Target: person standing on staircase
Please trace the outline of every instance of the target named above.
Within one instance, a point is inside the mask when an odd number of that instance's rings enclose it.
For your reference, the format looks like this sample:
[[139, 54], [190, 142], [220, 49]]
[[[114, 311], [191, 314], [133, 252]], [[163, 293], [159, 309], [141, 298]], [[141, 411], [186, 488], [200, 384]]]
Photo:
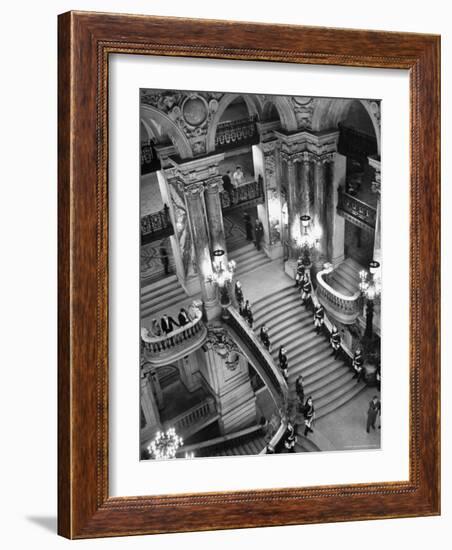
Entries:
[[260, 330], [260, 338], [265, 348], [269, 351], [270, 351], [270, 342], [269, 338], [268, 331], [267, 327], [264, 325], [263, 324]]
[[315, 417], [315, 411], [312, 398], [310, 395], [307, 400], [304, 409], [305, 425], [304, 436], [306, 437], [309, 432], [313, 433], [313, 428], [312, 428]]
[[249, 213], [245, 211], [243, 215], [245, 227], [246, 236], [246, 240], [248, 241], [252, 241], [253, 239], [252, 225], [251, 218]]
[[333, 351], [332, 354], [334, 355], [335, 359], [338, 357], [341, 347], [341, 337], [336, 326], [333, 325], [330, 338], [330, 343], [332, 347]]
[[305, 274], [302, 281], [301, 292], [301, 301], [304, 306], [308, 305], [311, 298], [311, 294], [312, 288], [310, 280], [308, 275], [305, 272]]
[[299, 402], [299, 408], [302, 412], [304, 405], [304, 398], [305, 396], [303, 382], [303, 378], [300, 374], [296, 380], [295, 389]]
[[240, 312], [242, 316], [245, 320], [247, 319], [250, 308], [249, 300], [246, 300], [246, 301], [243, 307], [241, 307]]
[[352, 362], [352, 365], [354, 372], [353, 378], [357, 378], [357, 383], [364, 379], [364, 373], [365, 375], [363, 364], [364, 366], [364, 359], [361, 348], [358, 347], [355, 352]]
[[243, 291], [241, 285], [240, 281], [236, 281], [235, 286], [235, 297], [239, 308], [239, 312], [242, 308], [242, 306], [244, 299]]
[[161, 262], [163, 266], [165, 275], [169, 275], [169, 260], [168, 253], [164, 244], [164, 241], [162, 241], [159, 251], [160, 257]]
[[257, 250], [260, 251], [261, 249], [261, 243], [264, 231], [263, 230], [263, 225], [260, 220], [256, 217], [255, 226], [255, 245]]
[[324, 324], [324, 310], [323, 306], [319, 303], [316, 307], [314, 313], [314, 322], [316, 333], [319, 334]]
[[378, 396], [374, 396], [372, 400], [369, 403], [369, 407], [367, 413], [367, 419], [366, 432], [369, 433], [371, 425], [374, 430], [376, 429], [375, 423], [378, 415], [381, 409], [381, 404], [379, 400], [378, 401]]
[[297, 287], [301, 286], [305, 271], [302, 260], [301, 256], [300, 256], [297, 261], [297, 265], [295, 278], [295, 282], [294, 286]]
[[288, 360], [285, 348], [281, 346], [279, 352], [278, 356], [279, 362], [279, 366], [283, 375], [286, 381], [288, 378]]
[[246, 317], [246, 321], [247, 321], [251, 329], [253, 328], [254, 319], [251, 308], [252, 307], [248, 306]]
[[289, 420], [287, 427], [285, 438], [284, 445], [286, 449], [289, 453], [294, 453], [295, 451], [295, 447], [297, 440], [295, 429], [291, 422]]

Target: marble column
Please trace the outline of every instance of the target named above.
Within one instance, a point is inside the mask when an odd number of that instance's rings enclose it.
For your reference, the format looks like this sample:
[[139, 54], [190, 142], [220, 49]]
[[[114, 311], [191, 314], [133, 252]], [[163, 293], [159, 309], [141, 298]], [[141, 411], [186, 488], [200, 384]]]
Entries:
[[297, 172], [295, 163], [293, 158], [286, 157], [285, 161], [287, 165], [287, 198], [288, 220], [288, 242], [290, 249], [289, 259], [285, 262], [285, 271], [290, 277], [295, 278], [297, 260], [299, 253], [297, 242], [300, 234], [300, 223], [299, 218], [300, 214], [299, 209], [299, 197], [297, 181]]
[[146, 422], [146, 426], [143, 429], [147, 430], [160, 429], [161, 426], [158, 408], [149, 378], [150, 374], [143, 374], [141, 377], [141, 400], [140, 404]]
[[381, 195], [380, 197], [381, 189], [381, 165], [380, 160], [371, 157], [368, 159], [371, 167], [373, 167], [375, 171], [374, 177], [372, 183], [372, 189], [377, 195], [376, 220], [375, 226], [374, 243], [374, 248], [373, 259], [381, 263]]
[[332, 263], [334, 267], [338, 266], [344, 259], [344, 254], [345, 222], [344, 218], [337, 213], [338, 195], [338, 191], [339, 187], [345, 185], [346, 165], [346, 157], [335, 152], [334, 157], [334, 162], [328, 162], [326, 170], [328, 175], [326, 184], [327, 194], [326, 204], [328, 228], [327, 241], [327, 251], [328, 261]]
[[204, 189], [202, 182], [189, 184], [185, 186], [185, 192], [186, 200], [193, 240], [197, 269], [201, 290], [201, 296], [205, 306], [209, 321], [220, 313], [220, 307], [216, 298], [216, 290], [212, 283], [207, 282], [207, 278], [212, 275], [212, 268], [211, 257], [209, 249], [209, 235], [207, 229], [203, 197]]
[[227, 253], [223, 219], [220, 195], [220, 185], [221, 177], [218, 176], [206, 181], [204, 195], [208, 222], [210, 238], [211, 251], [221, 249], [225, 251], [225, 255], [222, 257], [222, 261], [227, 263]]
[[310, 188], [311, 184], [310, 180], [311, 176], [311, 155], [307, 152], [303, 154], [301, 162], [301, 182], [300, 205], [300, 213], [303, 215], [310, 215], [312, 218], [311, 203], [311, 190]]
[[327, 248], [327, 229], [326, 206], [326, 161], [325, 157], [317, 156], [315, 160], [314, 169], [314, 194], [313, 223], [313, 227], [315, 232], [320, 235], [318, 250], [318, 261], [320, 265], [323, 262], [326, 256]]

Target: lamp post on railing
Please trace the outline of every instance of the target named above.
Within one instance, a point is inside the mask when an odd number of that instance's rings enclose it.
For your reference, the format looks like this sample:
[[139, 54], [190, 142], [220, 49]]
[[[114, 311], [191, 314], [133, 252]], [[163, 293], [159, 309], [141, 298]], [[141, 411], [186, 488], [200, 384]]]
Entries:
[[381, 293], [381, 282], [378, 273], [381, 264], [373, 259], [369, 264], [369, 271], [363, 270], [359, 272], [360, 279], [359, 288], [363, 297], [366, 299], [366, 325], [364, 337], [364, 340], [370, 344], [373, 338], [373, 325], [374, 305], [374, 301]]
[[311, 252], [317, 249], [320, 243], [321, 231], [318, 227], [315, 228], [311, 227], [311, 217], [308, 215], [302, 215], [300, 218], [300, 236], [297, 243], [301, 249], [302, 255], [302, 263], [305, 268], [310, 268], [312, 264]]
[[235, 261], [231, 260], [225, 265], [221, 258], [225, 255], [225, 251], [221, 249], [218, 249], [213, 252], [214, 260], [212, 264], [212, 273], [206, 280], [208, 283], [213, 284], [219, 289], [220, 303], [223, 309], [223, 313], [225, 312], [227, 307], [232, 303], [229, 294], [228, 287], [232, 280], [236, 265]]

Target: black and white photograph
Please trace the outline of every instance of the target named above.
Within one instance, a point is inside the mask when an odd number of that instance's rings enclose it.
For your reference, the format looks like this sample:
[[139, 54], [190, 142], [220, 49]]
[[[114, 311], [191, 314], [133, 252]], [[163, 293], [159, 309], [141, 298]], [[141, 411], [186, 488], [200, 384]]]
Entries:
[[140, 130], [140, 243], [140, 460], [215, 457], [380, 449], [382, 427], [381, 416], [381, 341], [380, 322], [382, 283], [381, 246], [381, 101], [377, 98], [341, 98], [154, 89], [139, 90]]

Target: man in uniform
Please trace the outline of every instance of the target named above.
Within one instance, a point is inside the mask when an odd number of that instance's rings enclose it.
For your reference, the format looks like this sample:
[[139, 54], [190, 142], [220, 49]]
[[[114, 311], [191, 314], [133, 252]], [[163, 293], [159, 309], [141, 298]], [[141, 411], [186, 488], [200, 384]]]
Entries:
[[223, 187], [224, 191], [228, 194], [230, 203], [230, 205], [233, 205], [233, 193], [234, 187], [231, 180], [231, 173], [229, 169], [226, 174], [222, 176]]
[[357, 383], [361, 382], [359, 381], [363, 379], [364, 379], [364, 374], [365, 374], [363, 366], [364, 364], [364, 360], [361, 348], [358, 347], [355, 352], [352, 363], [352, 366], [354, 370], [354, 373], [353, 378], [357, 378]]
[[268, 331], [267, 327], [264, 325], [263, 324], [260, 330], [260, 338], [265, 348], [270, 351], [270, 342], [269, 338]]
[[322, 305], [318, 304], [315, 309], [314, 314], [314, 323], [317, 334], [319, 334], [324, 324], [324, 309]]
[[244, 299], [243, 292], [240, 281], [236, 281], [235, 286], [235, 296], [239, 307], [239, 311], [242, 307], [242, 306]]
[[302, 278], [301, 295], [301, 300], [303, 305], [307, 305], [310, 299], [311, 295], [311, 289], [312, 291], [311, 283], [307, 274], [305, 274], [303, 280]]
[[377, 396], [374, 396], [372, 400], [370, 401], [369, 406], [367, 413], [367, 421], [366, 430], [368, 434], [371, 426], [375, 431], [376, 427], [375, 425], [377, 417], [381, 410], [381, 404]]
[[333, 350], [332, 354], [333, 354], [335, 358], [337, 358], [340, 351], [341, 345], [341, 337], [336, 326], [333, 326], [331, 333], [330, 342], [331, 345]]

